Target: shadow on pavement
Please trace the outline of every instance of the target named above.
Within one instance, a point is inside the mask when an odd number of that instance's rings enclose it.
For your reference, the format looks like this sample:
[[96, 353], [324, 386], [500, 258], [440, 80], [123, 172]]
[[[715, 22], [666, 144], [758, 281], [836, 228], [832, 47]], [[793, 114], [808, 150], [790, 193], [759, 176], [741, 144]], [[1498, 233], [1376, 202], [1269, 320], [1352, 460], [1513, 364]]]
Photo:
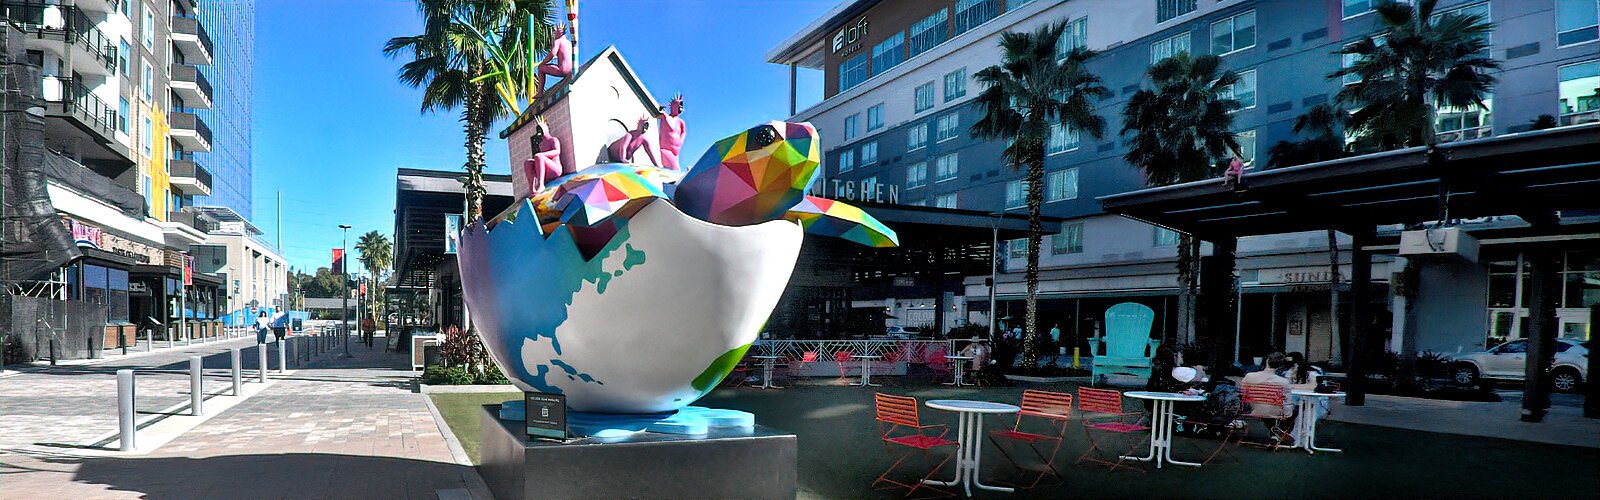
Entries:
[[[0, 466], [0, 475], [8, 485], [4, 495], [10, 498], [100, 498], [105, 490], [134, 493], [126, 496], [156, 499], [175, 498], [274, 499], [288, 498], [391, 499], [436, 499], [439, 490], [468, 489], [476, 473], [472, 468], [454, 464], [400, 458], [309, 453], [213, 456], [198, 458], [171, 457], [109, 458], [86, 458], [37, 452], [15, 455]], [[29, 477], [30, 475], [70, 475], [72, 488], [60, 489], [65, 478]], [[29, 492], [29, 484], [53, 484], [48, 491]]]

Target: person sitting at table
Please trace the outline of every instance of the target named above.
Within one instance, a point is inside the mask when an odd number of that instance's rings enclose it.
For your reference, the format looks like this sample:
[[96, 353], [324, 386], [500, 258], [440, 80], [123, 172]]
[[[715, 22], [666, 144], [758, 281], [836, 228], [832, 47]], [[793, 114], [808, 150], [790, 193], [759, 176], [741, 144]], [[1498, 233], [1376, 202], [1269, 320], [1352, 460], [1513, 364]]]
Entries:
[[969, 361], [969, 376], [972, 380], [977, 381], [981, 375], [983, 368], [989, 361], [989, 348], [977, 337], [972, 337], [970, 341], [957, 355], [973, 358]]
[[[1306, 362], [1303, 354], [1299, 352], [1290, 352], [1285, 355], [1291, 365], [1278, 374], [1289, 380], [1294, 389], [1315, 390], [1323, 373], [1321, 369], [1311, 365]], [[1317, 418], [1322, 418], [1328, 414], [1329, 406], [1329, 400], [1325, 398], [1318, 398], [1317, 411]]]
[[1241, 385], [1267, 385], [1281, 387], [1286, 395], [1283, 406], [1276, 406], [1258, 403], [1252, 403], [1250, 410], [1251, 415], [1274, 417], [1283, 416], [1292, 414], [1293, 410], [1288, 397], [1288, 391], [1292, 389], [1290, 380], [1280, 375], [1277, 371], [1291, 367], [1289, 359], [1282, 352], [1275, 352], [1268, 356], [1264, 367], [1259, 371], [1246, 374], [1241, 381]]

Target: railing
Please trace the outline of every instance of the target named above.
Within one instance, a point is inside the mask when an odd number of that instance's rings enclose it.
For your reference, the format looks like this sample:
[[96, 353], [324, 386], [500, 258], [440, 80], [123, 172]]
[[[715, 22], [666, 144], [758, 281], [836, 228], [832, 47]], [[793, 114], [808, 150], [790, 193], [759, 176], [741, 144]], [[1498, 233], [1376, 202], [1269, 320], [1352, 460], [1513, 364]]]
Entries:
[[47, 4], [40, 2], [0, 2], [0, 16], [35, 32], [41, 36], [48, 31], [60, 31], [68, 42], [79, 44], [98, 58], [106, 69], [115, 67], [117, 50], [111, 40], [95, 27], [93, 21], [78, 8], [70, 6]]
[[1563, 126], [1581, 124], [1600, 122], [1600, 109], [1592, 109], [1586, 111], [1562, 114], [1559, 119], [1559, 124]]
[[208, 187], [212, 185], [212, 177], [211, 173], [193, 159], [193, 154], [185, 154], [180, 157], [169, 160], [169, 174], [173, 177], [187, 177], [194, 178], [200, 183]]
[[108, 105], [86, 87], [72, 78], [56, 77], [43, 77], [44, 95], [46, 100], [60, 105], [64, 113], [77, 116], [109, 137], [114, 135], [118, 120], [118, 111]]
[[215, 225], [195, 212], [179, 210], [181, 211], [170, 211], [168, 215], [168, 220], [185, 224], [199, 231], [208, 233], [215, 230]]
[[207, 54], [214, 54], [213, 43], [204, 27], [197, 18], [189, 15], [174, 14], [171, 18], [171, 30], [175, 33], [189, 34], [196, 35]]
[[750, 354], [771, 355], [789, 359], [803, 359], [807, 353], [815, 353], [814, 358], [819, 361], [833, 362], [839, 353], [846, 352], [852, 355], [874, 355], [917, 363], [924, 362], [941, 349], [947, 354], [958, 351], [951, 349], [958, 340], [885, 340], [763, 340], [750, 350]]
[[208, 144], [212, 142], [212, 132], [209, 128], [196, 112], [199, 110], [192, 108], [175, 108], [170, 114], [170, 126], [174, 129], [182, 129], [195, 130], [202, 139]]
[[1492, 136], [1492, 126], [1480, 126], [1482, 127], [1467, 128], [1456, 130], [1436, 133], [1439, 142], [1451, 142], [1489, 137]]
[[178, 82], [191, 82], [196, 84], [209, 101], [213, 96], [213, 88], [203, 73], [199, 71], [197, 67], [186, 64], [175, 64], [172, 68], [172, 80]]

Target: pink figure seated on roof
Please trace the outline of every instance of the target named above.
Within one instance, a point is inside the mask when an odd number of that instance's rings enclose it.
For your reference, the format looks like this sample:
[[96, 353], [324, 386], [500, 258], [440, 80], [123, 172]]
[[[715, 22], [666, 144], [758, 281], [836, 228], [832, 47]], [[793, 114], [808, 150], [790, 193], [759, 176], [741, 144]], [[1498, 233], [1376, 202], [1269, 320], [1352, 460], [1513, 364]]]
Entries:
[[569, 172], [561, 161], [561, 142], [557, 137], [549, 133], [547, 122], [541, 117], [535, 117], [535, 130], [530, 140], [534, 153], [532, 158], [525, 160], [523, 167], [525, 176], [530, 187], [530, 193], [518, 193], [523, 196], [529, 196], [544, 189], [546, 182]]
[[684, 108], [682, 94], [677, 94], [669, 104], [668, 110], [659, 117], [660, 125], [659, 135], [657, 143], [660, 151], [660, 166], [667, 169], [674, 170], [680, 170], [679, 155], [687, 134], [686, 124], [680, 116]]
[[546, 76], [555, 76], [561, 78], [570, 77], [573, 71], [572, 41], [566, 36], [567, 29], [565, 24], [560, 24], [551, 28], [552, 32], [552, 46], [549, 52], [537, 68], [538, 76], [537, 86], [541, 92], [545, 87]]
[[628, 131], [608, 146], [607, 150], [610, 161], [622, 163], [634, 163], [634, 158], [637, 153], [642, 150], [652, 163], [659, 166], [651, 150], [647, 145], [648, 141], [646, 135], [650, 124], [649, 115], [640, 117], [635, 129]]
[[1223, 178], [1224, 185], [1237, 189], [1242, 187], [1244, 168], [1244, 162], [1239, 158], [1234, 156], [1229, 163], [1228, 167], [1225, 172]]

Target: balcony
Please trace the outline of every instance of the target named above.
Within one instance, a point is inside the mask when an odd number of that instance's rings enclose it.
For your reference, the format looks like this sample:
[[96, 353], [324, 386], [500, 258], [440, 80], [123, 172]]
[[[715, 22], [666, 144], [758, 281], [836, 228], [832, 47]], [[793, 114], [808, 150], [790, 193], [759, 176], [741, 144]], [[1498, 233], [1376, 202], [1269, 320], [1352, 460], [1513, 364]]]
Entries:
[[187, 62], [198, 65], [212, 65], [213, 44], [211, 39], [197, 18], [175, 15], [170, 18], [171, 38], [172, 42], [183, 54]]
[[72, 61], [72, 72], [102, 76], [111, 76], [117, 61], [115, 42], [103, 34], [82, 10], [74, 6], [53, 5], [36, 2], [15, 2], [0, 2], [0, 16], [8, 20], [27, 35], [25, 44], [28, 49], [52, 51], [62, 56], [72, 55], [64, 58]]
[[209, 218], [198, 212], [187, 208], [177, 211], [170, 211], [168, 214], [168, 222], [180, 223], [188, 226], [203, 233], [209, 233], [217, 229], [217, 224]]
[[196, 195], [209, 196], [211, 192], [212, 177], [210, 172], [190, 157], [169, 160], [169, 171], [170, 185], [181, 190], [186, 195]]
[[211, 152], [212, 132], [200, 117], [195, 114], [191, 108], [175, 108], [169, 115], [170, 137], [183, 145], [186, 150], [198, 152]]
[[1483, 126], [1454, 130], [1443, 131], [1436, 134], [1439, 143], [1444, 143], [1485, 138], [1492, 136], [1492, 126]]
[[171, 69], [171, 79], [169, 85], [172, 91], [181, 98], [188, 107], [198, 109], [210, 109], [213, 104], [212, 98], [213, 90], [211, 85], [204, 75], [194, 66], [183, 64], [174, 64]]
[[45, 101], [47, 121], [47, 137], [70, 139], [81, 147], [83, 156], [89, 159], [123, 162], [132, 161], [128, 147], [116, 138], [117, 129], [121, 120], [116, 109], [110, 106], [78, 81], [71, 78], [46, 76], [42, 78], [42, 96]]

